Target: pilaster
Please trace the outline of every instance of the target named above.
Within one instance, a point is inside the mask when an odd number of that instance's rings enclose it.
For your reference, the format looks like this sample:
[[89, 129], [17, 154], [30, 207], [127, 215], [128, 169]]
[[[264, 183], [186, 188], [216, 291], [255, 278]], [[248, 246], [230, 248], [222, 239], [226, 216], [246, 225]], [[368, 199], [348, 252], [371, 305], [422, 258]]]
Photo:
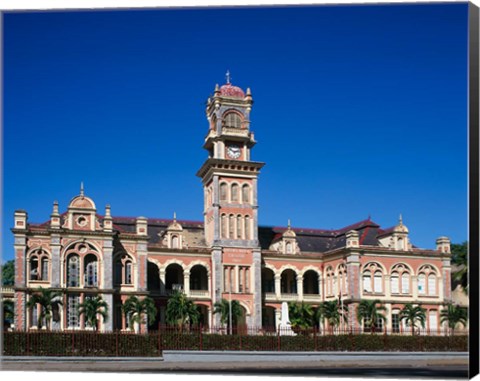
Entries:
[[252, 321], [254, 327], [262, 327], [262, 304], [261, 281], [261, 250], [253, 250], [253, 262], [252, 266], [253, 284], [254, 305], [253, 314], [253, 323]]
[[60, 234], [52, 233], [51, 237], [51, 241], [50, 245], [51, 249], [51, 285], [55, 288], [60, 287], [61, 281], [61, 272], [62, 274], [60, 260], [61, 242]]
[[[213, 282], [212, 293], [211, 292], [212, 298], [212, 305], [221, 300], [222, 281], [223, 279], [222, 263], [221, 259], [222, 251], [220, 247], [215, 247], [212, 251], [212, 278]], [[214, 315], [214, 326], [220, 326], [220, 317], [218, 313]]]

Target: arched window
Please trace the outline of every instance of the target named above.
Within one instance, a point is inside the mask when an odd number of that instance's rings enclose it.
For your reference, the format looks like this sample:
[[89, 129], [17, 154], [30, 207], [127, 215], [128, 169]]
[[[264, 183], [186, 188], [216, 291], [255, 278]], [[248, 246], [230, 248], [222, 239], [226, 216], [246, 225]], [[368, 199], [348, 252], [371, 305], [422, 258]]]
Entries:
[[220, 201], [227, 201], [227, 184], [225, 183], [221, 183], [220, 186]]
[[426, 278], [425, 274], [421, 273], [423, 274], [419, 274], [418, 279], [418, 291], [419, 295], [425, 295], [426, 293]]
[[339, 294], [346, 295], [348, 290], [347, 281], [347, 276], [346, 278], [347, 272], [346, 267], [343, 263], [338, 266], [338, 274]]
[[41, 261], [41, 278], [43, 281], [47, 281], [49, 278], [49, 274], [48, 270], [49, 268], [48, 263], [48, 259], [46, 258], [42, 258]]
[[411, 293], [410, 288], [410, 276], [411, 276], [409, 268], [403, 264], [397, 264], [392, 267], [391, 278], [391, 293], [394, 294], [403, 294], [403, 295]]
[[242, 202], [245, 203], [250, 203], [250, 189], [249, 185], [245, 184], [242, 187]]
[[404, 294], [409, 294], [410, 292], [410, 275], [406, 272], [405, 271], [402, 275], [401, 280], [401, 293]]
[[371, 275], [370, 271], [364, 271], [362, 275], [363, 283], [363, 291], [369, 293], [373, 292], [372, 291], [371, 282]]
[[329, 266], [328, 266], [325, 272], [326, 276], [325, 275], [326, 283], [326, 296], [330, 296], [334, 295], [333, 284], [334, 272], [333, 267]]
[[221, 219], [221, 238], [227, 238], [227, 216], [224, 214], [222, 214]]
[[225, 127], [234, 128], [241, 128], [241, 122], [242, 122], [241, 118], [237, 113], [233, 112], [228, 112], [230, 113], [226, 114], [224, 119], [225, 121]]
[[239, 200], [239, 188], [238, 184], [232, 184], [231, 189], [231, 201], [234, 202], [238, 202]]
[[132, 284], [132, 263], [131, 261], [127, 261], [126, 263], [125, 261], [125, 284]]
[[242, 232], [243, 224], [242, 217], [243, 216], [239, 215], [237, 217], [237, 237], [238, 239], [242, 239]]
[[29, 279], [32, 280], [39, 280], [40, 277], [39, 272], [39, 264], [38, 257], [36, 256], [32, 256], [30, 259], [30, 275]]
[[49, 265], [48, 254], [40, 248], [36, 250], [29, 255], [29, 280], [35, 280], [48, 281], [49, 277]]
[[250, 218], [249, 216], [245, 216], [244, 222], [245, 224], [244, 232], [245, 230], [245, 239], [247, 240], [251, 239], [250, 232]]
[[87, 254], [89, 255], [85, 256], [84, 263], [84, 283], [86, 287], [97, 287], [98, 285], [98, 277], [97, 279], [98, 271], [98, 263], [97, 258], [96, 256], [92, 254]]
[[179, 237], [177, 235], [173, 235], [172, 238], [172, 248], [174, 249], [178, 249], [179, 247]]
[[[428, 265], [423, 265], [419, 270], [418, 280], [419, 290], [419, 294], [422, 295], [434, 296], [437, 295], [437, 281], [436, 270], [432, 266]], [[420, 293], [421, 286], [423, 286], [422, 292]]]
[[80, 285], [80, 260], [78, 255], [72, 254], [67, 259], [67, 286], [70, 287], [79, 287]]
[[378, 263], [372, 262], [364, 265], [363, 276], [363, 288], [364, 292], [369, 293], [383, 293], [383, 269]]
[[432, 274], [432, 273], [428, 275], [428, 294], [429, 296], [433, 296], [437, 294], [437, 280], [435, 274]]
[[235, 217], [234, 215], [230, 215], [229, 218], [229, 238], [232, 239], [234, 238], [235, 230]]
[[292, 248], [292, 244], [291, 242], [287, 242], [286, 245], [286, 252], [287, 254], [291, 254], [293, 252]]

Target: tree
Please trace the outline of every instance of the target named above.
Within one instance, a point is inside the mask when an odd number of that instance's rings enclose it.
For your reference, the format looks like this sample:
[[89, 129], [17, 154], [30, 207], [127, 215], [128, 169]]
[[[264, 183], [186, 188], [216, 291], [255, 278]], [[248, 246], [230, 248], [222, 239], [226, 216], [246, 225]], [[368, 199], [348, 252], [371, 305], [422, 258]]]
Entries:
[[459, 282], [463, 290], [467, 295], [469, 286], [468, 281], [468, 242], [466, 241], [461, 244], [452, 244], [451, 247], [452, 258], [451, 259], [452, 264], [456, 266], [457, 270], [452, 274], [454, 282]]
[[15, 272], [14, 269], [14, 260], [9, 260], [2, 265], [2, 285], [6, 286], [10, 286], [14, 285]]
[[357, 311], [357, 319], [360, 323], [364, 322], [364, 326], [369, 328], [371, 333], [374, 333], [379, 321], [385, 321], [386, 319], [383, 313], [386, 309], [377, 298], [374, 300], [362, 300], [358, 306]]
[[176, 291], [169, 299], [167, 303], [166, 314], [166, 319], [167, 323], [172, 324], [177, 324], [180, 328], [184, 325], [189, 325], [198, 323], [200, 317], [200, 313], [197, 306], [191, 300], [187, 299], [186, 295], [182, 292]]
[[466, 308], [456, 305], [452, 304], [448, 304], [446, 309], [441, 310], [440, 319], [441, 323], [447, 322], [448, 326], [451, 330], [451, 333], [453, 336], [455, 328], [458, 324], [462, 324], [465, 328], [468, 320], [468, 313]]
[[422, 305], [413, 306], [413, 303], [407, 303], [404, 307], [400, 312], [400, 321], [405, 320], [407, 324], [411, 326], [411, 331], [413, 336], [415, 333], [415, 329], [418, 321], [424, 329], [426, 318], [426, 313], [425, 309], [420, 306]]
[[290, 302], [288, 306], [289, 312], [289, 318], [292, 328], [306, 329], [311, 328], [313, 324], [314, 312], [312, 307], [310, 304]]
[[341, 308], [338, 300], [331, 301], [326, 301], [321, 304], [322, 314], [327, 321], [329, 325], [331, 333], [333, 333], [334, 328], [341, 324], [342, 319], [345, 323], [347, 320], [346, 307]]
[[49, 289], [45, 289], [41, 287], [37, 288], [30, 297], [27, 303], [27, 307], [31, 309], [37, 308], [37, 305], [40, 305], [40, 313], [37, 320], [37, 325], [38, 329], [42, 328], [43, 321], [45, 320], [45, 325], [47, 330], [51, 329], [50, 328], [50, 322], [54, 309], [58, 309], [59, 306], [63, 304], [61, 300], [63, 295], [61, 292], [56, 291]]
[[7, 328], [13, 323], [14, 317], [14, 301], [10, 299], [1, 299], [1, 302], [3, 310], [4, 327]]
[[146, 297], [141, 300], [135, 296], [130, 296], [124, 303], [122, 307], [122, 311], [127, 319], [130, 318], [130, 323], [134, 323], [135, 331], [138, 332], [138, 325], [145, 323], [149, 325], [153, 324], [156, 316], [157, 312], [154, 302], [150, 297]]
[[214, 309], [213, 314], [220, 314], [220, 321], [223, 325], [227, 324], [228, 331], [230, 331], [230, 318], [229, 320], [230, 312], [229, 314], [230, 308], [230, 302], [231, 304], [232, 322], [232, 326], [236, 326], [238, 322], [238, 318], [242, 317], [242, 309], [239, 302], [236, 300], [229, 301], [225, 299], [220, 300], [222, 301], [214, 303]]
[[85, 315], [85, 319], [89, 326], [93, 327], [96, 332], [98, 329], [99, 317], [98, 319], [99, 314], [104, 320], [105, 323], [108, 318], [108, 304], [103, 300], [101, 296], [96, 296], [94, 297], [86, 298], [83, 303], [79, 304], [79, 315]]

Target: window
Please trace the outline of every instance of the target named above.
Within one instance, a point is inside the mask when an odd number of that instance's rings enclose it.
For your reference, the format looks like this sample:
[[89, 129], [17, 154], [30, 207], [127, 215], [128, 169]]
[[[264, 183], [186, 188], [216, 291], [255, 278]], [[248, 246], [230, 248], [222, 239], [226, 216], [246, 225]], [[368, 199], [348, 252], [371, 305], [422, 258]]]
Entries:
[[123, 266], [122, 262], [119, 260], [117, 260], [115, 264], [115, 284], [122, 284], [123, 282], [122, 278]]
[[436, 277], [434, 274], [429, 274], [428, 279], [428, 295], [432, 296], [437, 294], [437, 289], [436, 284], [437, 286]]
[[241, 118], [238, 114], [234, 112], [229, 112], [231, 113], [226, 114], [225, 119], [225, 125], [226, 127], [237, 128], [241, 128]]
[[410, 277], [408, 273], [404, 273], [402, 274], [401, 283], [401, 290], [402, 294], [409, 294], [410, 292], [410, 291], [409, 287]]
[[332, 267], [330, 265], [326, 270], [326, 296], [332, 296], [334, 292], [333, 289], [333, 282], [334, 272]]
[[234, 238], [235, 230], [235, 219], [234, 215], [230, 215], [229, 220], [229, 238], [232, 239]]
[[234, 202], [234, 201], [237, 202], [239, 201], [239, 186], [236, 184], [232, 184], [231, 189], [231, 201]]
[[420, 274], [418, 277], [418, 291], [419, 295], [425, 295], [426, 293], [426, 278], [425, 274]]
[[371, 275], [369, 271], [367, 271], [363, 273], [363, 288], [364, 292], [372, 292], [371, 283]]
[[399, 294], [399, 274], [397, 273], [392, 273], [390, 280], [391, 282], [391, 293], [394, 294]]
[[399, 311], [394, 311], [391, 316], [392, 322], [392, 332], [395, 333], [399, 333], [400, 331], [400, 320]]
[[227, 184], [225, 183], [221, 183], [220, 186], [220, 201], [226, 201], [227, 199]]
[[30, 280], [38, 280], [39, 278], [38, 259], [37, 257], [33, 257], [30, 261]]
[[221, 219], [221, 238], [227, 238], [227, 216], [224, 214], [222, 214]]
[[128, 284], [132, 284], [132, 262], [129, 261], [125, 263], [125, 283]]
[[75, 328], [80, 327], [80, 320], [78, 314], [79, 296], [77, 295], [68, 295], [67, 300], [67, 323], [69, 328]]
[[84, 276], [85, 286], [90, 287], [97, 287], [98, 285], [97, 272], [97, 260], [96, 256], [92, 255], [88, 255], [85, 257], [85, 261]]
[[435, 310], [431, 310], [428, 312], [429, 326], [430, 331], [436, 331], [438, 330], [438, 326], [437, 311]]
[[77, 255], [70, 255], [67, 260], [67, 286], [70, 287], [79, 287], [80, 276], [79, 267], [79, 256]]
[[249, 203], [250, 201], [250, 187], [246, 184], [242, 186], [242, 199], [243, 203]]
[[245, 216], [244, 222], [245, 224], [245, 239], [249, 240], [250, 238], [251, 240], [250, 231], [250, 218], [249, 216]]
[[380, 271], [376, 271], [374, 275], [374, 292], [376, 293], [380, 293], [383, 291], [382, 286], [383, 281], [382, 274]]
[[242, 216], [238, 215], [237, 218], [237, 237], [238, 239], [242, 239], [242, 226], [243, 228]]
[[174, 235], [172, 237], [172, 248], [174, 249], [178, 249], [179, 247], [179, 240], [178, 236]]
[[41, 261], [41, 279], [45, 281], [46, 281], [49, 279], [48, 272], [48, 260], [45, 258], [44, 257]]
[[392, 267], [391, 284], [391, 294], [402, 294], [406, 295], [410, 294], [410, 271], [405, 264], [397, 264]]
[[286, 252], [287, 254], [291, 254], [293, 250], [292, 249], [292, 244], [291, 242], [287, 242], [286, 245]]

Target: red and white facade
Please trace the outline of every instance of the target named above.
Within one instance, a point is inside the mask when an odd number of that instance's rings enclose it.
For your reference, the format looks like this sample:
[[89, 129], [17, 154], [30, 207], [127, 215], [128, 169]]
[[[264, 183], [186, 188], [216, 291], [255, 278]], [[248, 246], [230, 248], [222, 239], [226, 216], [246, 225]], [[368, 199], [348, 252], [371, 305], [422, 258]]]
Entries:
[[209, 128], [203, 144], [209, 156], [198, 172], [204, 187], [204, 221], [187, 221], [138, 217], [112, 217], [109, 205], [101, 215], [93, 200], [85, 195], [82, 187], [80, 194], [72, 199], [65, 212], [60, 214], [58, 204], [54, 203], [50, 219], [42, 224], [29, 223], [27, 213], [21, 210], [16, 211], [14, 225], [16, 265], [15, 300], [15, 329], [36, 329], [38, 312], [25, 307], [30, 294], [38, 287], [51, 288], [64, 292], [63, 306], [53, 316], [52, 327], [58, 329], [86, 329], [83, 317], [78, 316], [77, 307], [87, 296], [101, 294], [108, 304], [110, 319], [100, 327], [105, 330], [126, 329], [128, 324], [121, 312], [121, 305], [130, 295], [149, 296], [155, 300], [159, 312], [154, 327], [165, 320], [165, 307], [171, 290], [181, 289], [200, 307], [203, 326], [220, 326], [220, 316], [213, 314], [213, 304], [223, 298], [239, 300], [244, 312], [242, 323], [254, 327], [276, 327], [280, 320], [282, 302], [301, 301], [317, 305], [324, 301], [340, 299], [349, 310], [348, 328], [360, 328], [356, 316], [356, 307], [361, 299], [380, 299], [387, 308], [387, 329], [398, 330], [398, 312], [407, 302], [420, 303], [427, 311], [426, 329], [437, 330], [440, 326], [439, 311], [451, 300], [450, 240], [444, 236], [437, 239], [435, 250], [419, 249], [410, 243], [408, 230], [401, 219], [395, 227], [384, 229], [369, 219], [337, 230], [258, 226], [258, 175], [264, 164], [250, 160], [250, 151], [256, 143], [250, 127], [250, 114], [253, 101], [249, 88], [246, 92], [228, 82], [217, 88], [209, 99], [206, 110]]

